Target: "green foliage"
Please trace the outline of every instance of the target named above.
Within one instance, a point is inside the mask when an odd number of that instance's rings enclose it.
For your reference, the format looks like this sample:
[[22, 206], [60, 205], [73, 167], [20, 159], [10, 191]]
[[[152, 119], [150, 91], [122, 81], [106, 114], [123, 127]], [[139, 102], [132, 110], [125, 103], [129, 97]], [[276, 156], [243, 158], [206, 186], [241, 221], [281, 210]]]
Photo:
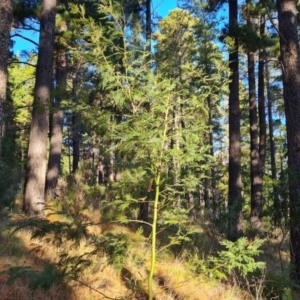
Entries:
[[123, 268], [125, 259], [128, 257], [130, 249], [129, 238], [124, 234], [114, 234], [109, 232], [105, 233], [99, 237], [93, 236], [90, 243], [96, 247], [97, 251], [101, 250], [108, 255], [108, 262], [112, 265], [119, 271]]
[[253, 272], [257, 269], [265, 269], [265, 263], [261, 262], [256, 262], [254, 257], [263, 252], [259, 249], [265, 241], [261, 239], [256, 239], [252, 242], [250, 242], [245, 238], [239, 238], [236, 242], [232, 242], [227, 240], [222, 241], [219, 243], [227, 248], [227, 251], [221, 251], [218, 256], [215, 263], [221, 265], [222, 272], [228, 275], [235, 271], [236, 271], [243, 276]]
[[293, 292], [292, 292], [294, 288], [297, 288], [293, 282], [290, 278], [289, 274], [277, 274], [269, 272], [266, 276], [264, 288], [263, 292], [264, 298], [265, 299], [271, 299], [290, 300], [294, 300]]
[[264, 262], [255, 261], [254, 257], [262, 253], [262, 250], [259, 250], [265, 240], [257, 239], [250, 243], [246, 238], [242, 237], [235, 242], [233, 242], [226, 240], [221, 241], [220, 244], [226, 247], [228, 250], [223, 250], [219, 252], [217, 256], [211, 256], [205, 259], [199, 259], [196, 255], [192, 261], [193, 266], [190, 266], [194, 271], [207, 274], [209, 277], [227, 280], [237, 280], [240, 275], [243, 278], [257, 270], [261, 270], [266, 267]]
[[[14, 236], [11, 235], [11, 230], [9, 230], [5, 224], [1, 224], [0, 229], [1, 234], [0, 235], [0, 255], [3, 256], [7, 256], [14, 260], [16, 259], [17, 260], [22, 257], [24, 253], [23, 249], [23, 245], [22, 241], [18, 238]], [[4, 215], [7, 214], [7, 212], [2, 211], [1, 214], [1, 218], [2, 222], [8, 217]]]

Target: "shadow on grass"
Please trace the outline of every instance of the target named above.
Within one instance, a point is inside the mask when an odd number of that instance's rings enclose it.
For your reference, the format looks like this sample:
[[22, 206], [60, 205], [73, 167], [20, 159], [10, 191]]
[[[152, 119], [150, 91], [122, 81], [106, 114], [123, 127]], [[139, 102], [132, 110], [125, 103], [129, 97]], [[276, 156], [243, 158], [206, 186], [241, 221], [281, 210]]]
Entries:
[[[1, 229], [0, 238], [0, 300], [27, 300], [31, 299], [40, 300], [55, 299], [60, 300], [67, 299], [74, 300], [72, 289], [64, 282], [49, 282], [48, 286], [44, 288], [36, 285], [37, 281], [43, 279], [39, 276], [44, 275], [44, 282], [47, 278], [47, 270], [51, 264], [49, 260], [41, 258], [37, 252], [28, 250], [23, 240], [15, 235], [11, 235], [11, 231], [7, 229], [7, 225], [2, 222], [0, 225]], [[22, 232], [25, 236], [25, 232]]]

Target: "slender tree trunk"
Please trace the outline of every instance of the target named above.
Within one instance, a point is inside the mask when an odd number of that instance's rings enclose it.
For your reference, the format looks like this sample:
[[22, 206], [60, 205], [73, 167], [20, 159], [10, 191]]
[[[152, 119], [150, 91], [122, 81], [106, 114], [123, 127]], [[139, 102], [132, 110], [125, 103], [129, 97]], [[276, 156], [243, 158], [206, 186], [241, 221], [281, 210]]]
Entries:
[[2, 141], [4, 121], [5, 116], [4, 107], [6, 99], [7, 79], [7, 70], [9, 54], [10, 38], [10, 33], [12, 21], [12, 14], [13, 10], [12, 5], [12, 0], [1, 0], [0, 3], [0, 160], [1, 162], [1, 157]]
[[[215, 218], [217, 215], [218, 210], [217, 195], [216, 178], [215, 165], [213, 164], [211, 168], [211, 181], [212, 201], [212, 206]], [[213, 158], [214, 156], [214, 149], [213, 144], [214, 146], [213, 139], [213, 132], [212, 125], [213, 127], [212, 115], [212, 111], [213, 107], [212, 102], [212, 96], [209, 96], [207, 100], [208, 102], [209, 113], [208, 118], [208, 123], [210, 127], [209, 137], [210, 149], [210, 154]]]
[[[251, 216], [250, 216], [252, 227], [255, 229], [260, 229], [261, 225], [261, 218], [260, 214], [261, 208], [261, 197], [260, 188], [261, 184], [259, 173], [259, 156], [258, 133], [258, 120], [257, 116], [256, 95], [255, 65], [254, 52], [252, 48], [251, 41], [247, 51], [248, 65], [248, 75], [249, 97], [249, 108], [250, 130], [250, 149], [251, 165], [250, 169], [251, 179]], [[247, 25], [251, 31], [253, 26], [250, 15], [248, 16]], [[247, 5], [251, 5], [251, 0], [247, 0]]]
[[239, 90], [239, 68], [238, 45], [238, 40], [236, 26], [237, 28], [238, 7], [237, 0], [229, 0], [229, 35], [234, 41], [234, 45], [229, 54], [229, 67], [231, 72], [229, 88], [229, 180], [228, 203], [229, 216], [228, 223], [228, 239], [234, 241], [238, 239], [242, 234], [242, 224], [243, 220], [242, 211], [242, 197], [241, 162], [240, 124]]
[[[146, 49], [148, 55], [149, 53], [149, 59], [150, 61], [151, 45], [151, 36], [152, 32], [151, 23], [151, 0], [146, 0], [146, 44], [147, 42]], [[150, 199], [149, 198], [151, 194], [147, 189], [147, 194], [146, 201], [140, 203], [140, 206], [139, 219], [143, 221], [148, 222], [149, 207], [149, 203]]]
[[[258, 80], [258, 101], [259, 123], [259, 181], [258, 190], [259, 200], [257, 203], [258, 220], [259, 218], [257, 229], [259, 230], [263, 229], [263, 182], [265, 165], [266, 149], [266, 122], [265, 99], [265, 74], [264, 69], [265, 51], [264, 47], [259, 50]], [[261, 15], [260, 22], [260, 37], [265, 33], [265, 15]]]
[[268, 113], [268, 121], [269, 137], [270, 147], [271, 165], [271, 169], [272, 179], [275, 180], [277, 179], [276, 161], [275, 156], [276, 158], [276, 150], [274, 137], [273, 118], [273, 103], [271, 90], [270, 83], [270, 77], [269, 73], [268, 62], [266, 62], [265, 65], [266, 80], [267, 86], [267, 95], [268, 103], [267, 101]]
[[[263, 48], [259, 50], [258, 96], [259, 110], [259, 143], [258, 140], [258, 121], [257, 116], [256, 95], [255, 72], [255, 67], [254, 52], [249, 49], [248, 52], [248, 71], [249, 93], [250, 121], [251, 152], [251, 214], [250, 218], [252, 226], [258, 233], [262, 230], [262, 207], [263, 209], [262, 192], [263, 176], [265, 156], [266, 131], [264, 91], [264, 59], [263, 55], [264, 53]], [[261, 36], [264, 32], [264, 16], [261, 17], [260, 32]], [[247, 24], [251, 30], [253, 25], [252, 23], [250, 15]], [[251, 4], [250, 0], [246, 3]]]
[[283, 73], [283, 79], [284, 97], [286, 120], [288, 151], [289, 181], [290, 213], [290, 237], [291, 273], [292, 278], [300, 285], [300, 195], [300, 108], [300, 75], [299, 46], [297, 16], [297, 2], [294, 0], [277, 0], [277, 4], [279, 24], [281, 57]]
[[151, 0], [146, 0], [146, 38], [147, 48], [146, 48], [148, 53], [150, 54], [151, 52], [151, 37], [152, 33], [151, 22]]
[[282, 214], [280, 206], [280, 201], [276, 184], [277, 179], [276, 156], [276, 150], [274, 137], [273, 120], [273, 103], [271, 90], [270, 83], [270, 78], [269, 73], [268, 62], [265, 63], [265, 68], [267, 88], [267, 95], [268, 101], [267, 105], [268, 109], [268, 117], [269, 139], [270, 147], [271, 169], [271, 175], [273, 183], [273, 204], [274, 212], [273, 217], [275, 226], [276, 225], [278, 225], [282, 216]]
[[47, 161], [46, 157], [47, 153], [48, 126], [49, 118], [50, 93], [52, 81], [52, 69], [55, 27], [56, 0], [43, 0], [40, 25], [40, 33], [39, 48], [34, 96], [33, 108], [29, 142], [28, 160], [24, 190], [23, 209], [26, 213], [31, 214], [35, 213], [42, 216], [45, 203], [44, 197]]
[[[63, 123], [64, 113], [60, 106], [62, 99], [65, 94], [66, 90], [67, 76], [67, 61], [66, 50], [60, 46], [57, 52], [56, 71], [56, 91], [54, 99], [53, 112], [51, 115], [52, 119], [50, 131], [50, 145], [48, 165], [47, 173], [46, 178], [46, 196], [54, 197], [57, 184], [60, 171], [60, 165], [62, 149], [63, 133]], [[66, 22], [62, 22], [60, 26], [60, 30], [63, 31], [67, 30]]]
[[[73, 152], [72, 169], [72, 173], [74, 173], [78, 170], [80, 157], [80, 131], [78, 114], [75, 112], [73, 112], [72, 117], [72, 144]], [[74, 102], [77, 103], [78, 83], [77, 73], [76, 75], [75, 73], [73, 80], [73, 92]]]

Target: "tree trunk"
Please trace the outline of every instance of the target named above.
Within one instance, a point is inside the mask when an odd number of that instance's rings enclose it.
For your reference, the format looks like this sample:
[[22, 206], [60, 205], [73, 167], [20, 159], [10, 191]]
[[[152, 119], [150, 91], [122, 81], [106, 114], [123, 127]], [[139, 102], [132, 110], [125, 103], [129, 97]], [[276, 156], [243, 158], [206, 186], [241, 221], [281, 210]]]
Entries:
[[[72, 166], [72, 173], [74, 174], [77, 170], [79, 166], [80, 154], [80, 130], [78, 114], [75, 112], [73, 112], [72, 117], [72, 131], [73, 129], [72, 138], [73, 157]], [[74, 102], [77, 103], [78, 101], [77, 97], [78, 89], [78, 81], [77, 74], [75, 74], [73, 80], [73, 92]]]
[[[151, 45], [151, 36], [152, 32], [151, 23], [151, 0], [146, 0], [146, 47], [147, 54], [149, 55], [149, 59], [150, 61]], [[148, 191], [146, 201], [141, 202], [140, 204], [139, 219], [145, 222], [148, 222], [149, 204], [149, 197], [150, 193]]]
[[[211, 182], [212, 202], [212, 206], [214, 215], [216, 218], [218, 211], [217, 189], [216, 182], [216, 176], [215, 165], [214, 162], [211, 168]], [[212, 112], [213, 108], [212, 101], [213, 101], [212, 96], [208, 96], [207, 101], [209, 111], [208, 114], [208, 124], [210, 128], [209, 134], [210, 152], [211, 157], [214, 157], [213, 136], [213, 131], [212, 127], [213, 125], [212, 116]]]
[[242, 234], [242, 224], [243, 220], [242, 211], [242, 197], [241, 164], [240, 166], [241, 158], [240, 127], [239, 87], [239, 65], [238, 48], [237, 25], [238, 9], [237, 0], [229, 0], [229, 37], [233, 38], [234, 42], [234, 45], [229, 54], [229, 67], [231, 71], [229, 89], [229, 179], [228, 202], [228, 208], [229, 212], [228, 219], [228, 239], [234, 241], [238, 239]]
[[299, 45], [297, 25], [297, 9], [295, 0], [277, 0], [277, 4], [280, 36], [280, 46], [283, 75], [283, 79], [284, 97], [286, 120], [288, 151], [289, 181], [290, 213], [290, 237], [291, 241], [290, 245], [291, 265], [291, 275], [297, 284], [300, 284], [300, 219], [299, 215], [300, 207], [300, 182], [299, 178], [300, 174], [300, 80]]
[[[251, 156], [251, 214], [250, 218], [252, 227], [258, 234], [262, 229], [262, 208], [263, 210], [262, 192], [263, 176], [265, 156], [266, 132], [264, 90], [264, 53], [263, 49], [259, 49], [258, 87], [259, 125], [259, 143], [258, 140], [258, 121], [257, 116], [256, 95], [255, 72], [255, 67], [254, 52], [249, 49], [248, 52], [248, 71], [249, 93], [250, 121]], [[260, 35], [264, 34], [264, 16], [261, 16]], [[253, 23], [252, 25], [251, 16], [247, 21], [248, 26], [252, 29]], [[252, 2], [248, 0], [247, 3], [249, 4]]]
[[7, 70], [9, 54], [10, 38], [10, 33], [12, 21], [12, 0], [1, 0], [0, 3], [0, 162], [1, 160], [2, 138], [3, 134], [4, 118], [5, 117], [4, 106], [6, 100], [7, 78]]
[[34, 98], [29, 141], [28, 160], [24, 190], [23, 205], [23, 210], [28, 214], [34, 214], [43, 215], [43, 211], [45, 203], [44, 197], [47, 160], [46, 158], [47, 154], [48, 123], [49, 119], [50, 92], [52, 80], [52, 69], [55, 27], [56, 0], [43, 0], [40, 24], [40, 32], [39, 49], [36, 76], [36, 80], [34, 92]]
[[280, 201], [278, 193], [278, 189], [276, 185], [277, 178], [276, 157], [276, 150], [274, 137], [273, 120], [273, 102], [270, 84], [268, 62], [265, 63], [265, 68], [267, 88], [267, 95], [268, 101], [267, 105], [268, 109], [268, 118], [269, 140], [270, 146], [271, 168], [271, 173], [273, 189], [273, 207], [274, 211], [273, 216], [274, 224], [279, 226], [282, 215], [282, 213], [280, 207]]
[[[64, 113], [60, 106], [62, 99], [65, 94], [66, 90], [67, 76], [67, 63], [66, 50], [62, 47], [58, 45], [59, 48], [57, 53], [56, 72], [56, 91], [54, 99], [53, 112], [51, 115], [52, 119], [50, 131], [50, 145], [48, 165], [46, 180], [46, 190], [45, 192], [46, 196], [54, 197], [56, 188], [60, 171], [60, 165], [62, 149], [63, 133], [63, 123]], [[67, 30], [65, 21], [60, 26], [60, 31], [64, 31]]]
[[[249, 109], [250, 131], [250, 157], [251, 165], [250, 169], [251, 179], [251, 214], [250, 218], [252, 227], [255, 229], [260, 229], [261, 225], [261, 218], [260, 214], [261, 206], [261, 195], [260, 190], [261, 183], [259, 173], [259, 159], [258, 136], [258, 124], [256, 100], [256, 91], [255, 68], [255, 64], [254, 53], [250, 41], [250, 46], [248, 46], [247, 54], [248, 64], [248, 75], [249, 97]], [[247, 25], [251, 31], [252, 28], [252, 23], [250, 15], [247, 21]], [[252, 1], [247, 0], [248, 6]]]
[[[265, 165], [266, 149], [266, 123], [265, 100], [265, 80], [264, 63], [265, 49], [261, 48], [259, 51], [258, 81], [258, 100], [259, 122], [259, 183], [258, 190], [259, 200], [257, 203], [258, 226], [257, 227], [258, 231], [263, 229], [263, 181]], [[260, 37], [265, 33], [265, 15], [261, 15], [260, 22]]]
[[265, 65], [266, 80], [267, 86], [267, 95], [268, 103], [267, 101], [268, 113], [268, 123], [270, 146], [271, 165], [271, 169], [272, 179], [275, 180], [277, 179], [276, 160], [275, 158], [276, 154], [276, 150], [274, 137], [273, 118], [273, 102], [270, 84], [270, 77], [269, 73], [268, 62], [266, 62]]

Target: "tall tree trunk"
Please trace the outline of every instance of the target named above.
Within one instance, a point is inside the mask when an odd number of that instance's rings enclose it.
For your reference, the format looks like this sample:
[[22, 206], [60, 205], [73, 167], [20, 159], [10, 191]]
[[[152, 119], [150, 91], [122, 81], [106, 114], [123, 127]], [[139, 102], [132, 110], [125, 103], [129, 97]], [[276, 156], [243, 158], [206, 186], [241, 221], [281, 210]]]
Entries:
[[[54, 99], [53, 111], [50, 115], [52, 119], [50, 131], [50, 145], [48, 165], [47, 173], [46, 178], [46, 192], [45, 190], [46, 197], [48, 196], [52, 197], [55, 195], [55, 191], [57, 184], [60, 171], [60, 165], [62, 149], [63, 133], [63, 123], [64, 113], [60, 106], [62, 99], [65, 94], [66, 90], [67, 76], [67, 60], [66, 51], [62, 45], [58, 45], [57, 57], [56, 66], [56, 91]], [[65, 22], [62, 22], [60, 26], [60, 31], [66, 31], [67, 27]]]
[[1, 160], [2, 138], [3, 134], [4, 118], [5, 114], [4, 111], [4, 107], [6, 99], [7, 79], [7, 70], [9, 54], [10, 38], [10, 33], [12, 21], [12, 14], [13, 10], [12, 5], [12, 0], [1, 0], [0, 3], [0, 162]]
[[[151, 36], [152, 32], [151, 23], [151, 0], [146, 0], [146, 49], [150, 61], [151, 47]], [[140, 204], [139, 219], [145, 222], [148, 222], [149, 207], [149, 203], [151, 194], [148, 188], [147, 190], [147, 194], [146, 201], [141, 202]]]
[[276, 156], [276, 150], [274, 137], [273, 118], [273, 102], [270, 84], [270, 79], [268, 63], [267, 61], [265, 64], [266, 81], [267, 85], [266, 87], [267, 89], [267, 97], [268, 101], [267, 105], [268, 111], [268, 118], [269, 140], [270, 147], [271, 169], [271, 175], [273, 184], [273, 207], [274, 211], [273, 216], [275, 226], [276, 225], [278, 225], [281, 219], [282, 215], [282, 213], [280, 207], [280, 201], [276, 184], [277, 179]]
[[[258, 223], [257, 229], [259, 230], [263, 229], [263, 181], [265, 165], [266, 149], [266, 123], [265, 100], [265, 74], [264, 69], [265, 51], [264, 47], [259, 50], [258, 80], [258, 100], [259, 122], [259, 180], [258, 191], [259, 199], [257, 202], [257, 207]], [[265, 15], [261, 15], [260, 22], [260, 36], [263, 36], [265, 32]]]
[[[75, 112], [73, 112], [72, 117], [72, 132], [73, 130], [72, 137], [73, 158], [72, 165], [72, 173], [76, 172], [79, 166], [80, 154], [80, 131], [78, 114]], [[77, 100], [78, 86], [78, 81], [77, 74], [75, 74], [73, 80], [73, 94], [74, 102], [77, 103], [78, 99]]]
[[[256, 101], [255, 69], [254, 51], [248, 50], [248, 69], [249, 91], [250, 119], [251, 154], [251, 214], [250, 218], [252, 227], [259, 233], [262, 229], [262, 214], [263, 204], [262, 193], [263, 177], [265, 157], [266, 131], [264, 91], [264, 49], [259, 49], [258, 86], [258, 96], [259, 118], [259, 143], [258, 140], [258, 125]], [[264, 34], [265, 23], [264, 16], [261, 16], [260, 25], [260, 35]], [[250, 16], [247, 23], [251, 30], [253, 25]], [[250, 0], [246, 3], [251, 4]]]
[[291, 275], [298, 285], [300, 282], [300, 214], [300, 163], [300, 76], [299, 43], [297, 25], [297, 4], [296, 0], [277, 0], [277, 4], [279, 24], [281, 57], [283, 73], [283, 79], [284, 97], [286, 120], [288, 151], [289, 181], [290, 213], [290, 235]]
[[228, 208], [229, 212], [228, 219], [228, 239], [234, 241], [238, 239], [242, 234], [242, 224], [243, 220], [242, 211], [242, 197], [241, 162], [240, 124], [239, 90], [239, 68], [238, 45], [237, 28], [238, 6], [237, 0], [229, 0], [229, 35], [234, 41], [234, 45], [229, 54], [229, 67], [231, 71], [229, 89], [229, 179], [228, 202]]
[[[257, 116], [256, 95], [255, 65], [254, 52], [252, 48], [251, 41], [247, 51], [248, 67], [248, 75], [249, 97], [249, 108], [250, 130], [250, 157], [251, 165], [250, 169], [251, 179], [251, 224], [254, 229], [260, 229], [261, 225], [260, 209], [261, 207], [261, 198], [260, 187], [261, 183], [259, 173], [259, 156], [258, 133], [258, 120]], [[247, 25], [251, 31], [253, 26], [252, 24], [251, 17], [249, 14], [247, 21]], [[247, 5], [251, 5], [251, 0], [247, 0]]]
[[268, 121], [269, 137], [270, 147], [271, 165], [271, 169], [272, 179], [275, 180], [277, 179], [276, 160], [275, 158], [276, 154], [276, 150], [274, 137], [273, 118], [273, 102], [270, 84], [270, 77], [268, 63], [267, 61], [265, 64], [266, 81], [267, 85], [266, 87], [267, 89], [267, 95], [268, 103], [267, 101], [268, 113]]
[[151, 52], [151, 37], [152, 33], [151, 22], [151, 0], [146, 0], [146, 41], [147, 45], [146, 48], [148, 53], [150, 54]]
[[[216, 181], [216, 176], [215, 165], [214, 163], [211, 167], [211, 172], [210, 170], [211, 176], [211, 182], [212, 202], [212, 207], [214, 214], [215, 218], [217, 216], [218, 210], [217, 190]], [[208, 96], [207, 101], [209, 111], [208, 116], [208, 124], [210, 128], [209, 135], [210, 153], [211, 157], [214, 157], [213, 136], [213, 128], [212, 130], [213, 123], [212, 119], [213, 101], [212, 96]]]
[[39, 49], [36, 76], [36, 80], [34, 92], [34, 98], [29, 143], [28, 160], [24, 190], [23, 205], [23, 209], [26, 213], [31, 214], [35, 213], [42, 216], [45, 203], [44, 197], [47, 159], [46, 160], [47, 153], [48, 124], [49, 118], [50, 91], [52, 82], [52, 68], [54, 43], [55, 25], [56, 0], [43, 0], [40, 24], [40, 32]]

